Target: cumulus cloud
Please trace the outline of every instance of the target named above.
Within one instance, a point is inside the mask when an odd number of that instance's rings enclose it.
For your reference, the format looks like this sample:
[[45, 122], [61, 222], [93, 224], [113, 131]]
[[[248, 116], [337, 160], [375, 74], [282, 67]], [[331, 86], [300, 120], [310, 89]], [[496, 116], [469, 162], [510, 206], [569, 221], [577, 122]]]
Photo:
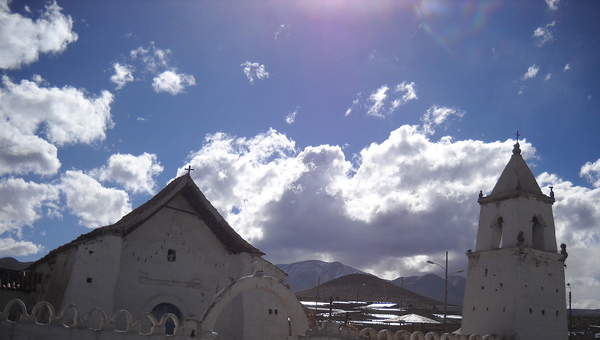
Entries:
[[13, 257], [18, 256], [23, 256], [35, 254], [41, 251], [44, 248], [40, 245], [38, 245], [31, 242], [27, 241], [16, 240], [12, 238], [0, 238], [0, 257], [4, 257], [9, 256]]
[[62, 88], [43, 86], [43, 80], [33, 81], [23, 80], [19, 83], [12, 82], [7, 76], [3, 76], [0, 91], [0, 157], [0, 174], [16, 174], [35, 173], [43, 175], [55, 174], [60, 166], [55, 145], [78, 143], [89, 143], [104, 139], [106, 130], [112, 126], [110, 107], [113, 97], [110, 92], [104, 91], [97, 97], [89, 96], [85, 90], [66, 86]]
[[21, 229], [26, 226], [30, 226], [44, 215], [43, 208], [52, 210], [56, 209], [56, 202], [59, 197], [58, 189], [52, 185], [29, 182], [22, 179], [9, 177], [9, 178], [0, 179], [0, 235], [6, 232], [11, 232], [19, 234]]
[[[274, 129], [250, 138], [235, 137], [220, 133], [209, 135], [199, 150], [192, 152], [186, 162], [196, 169], [191, 175], [207, 197], [238, 232], [266, 252], [271, 260], [282, 263], [318, 258], [337, 260], [388, 278], [418, 274], [432, 269], [422, 265], [424, 258], [442, 258], [444, 250], [449, 250], [451, 267], [464, 267], [466, 260], [463, 252], [473, 247], [479, 214], [477, 195], [478, 191], [490, 192], [511, 155], [514, 140], [487, 142], [476, 140], [455, 140], [448, 136], [435, 139], [420, 126], [404, 125], [393, 131], [385, 140], [365, 146], [356, 157], [347, 157], [340, 145], [317, 145], [298, 149], [292, 139]], [[554, 206], [558, 241], [568, 243], [571, 256], [568, 261], [569, 279], [586, 287], [580, 301], [598, 305], [598, 289], [589, 285], [600, 280], [591, 259], [600, 257], [600, 206], [600, 188], [588, 188], [574, 185], [552, 174], [542, 173], [537, 178], [545, 193], [553, 184], [557, 200]], [[520, 141], [525, 159], [537, 158], [535, 148], [528, 141]], [[440, 113], [439, 117], [448, 117], [453, 115]], [[438, 117], [432, 113], [431, 121]], [[592, 170], [584, 170], [584, 176]]]
[[438, 126], [444, 123], [450, 116], [455, 116], [460, 118], [464, 116], [464, 112], [460, 110], [453, 108], [443, 106], [433, 105], [426, 111], [422, 118], [423, 124], [422, 126], [425, 133], [430, 134], [435, 134], [435, 126]]
[[546, 79], [546, 81], [551, 79], [552, 77], [552, 73], [547, 73], [544, 78], [545, 81]]
[[550, 42], [555, 39], [554, 38], [552, 30], [555, 25], [556, 25], [556, 21], [552, 21], [551, 23], [544, 25], [546, 26], [538, 27], [536, 28], [533, 33], [533, 37], [536, 41], [536, 44], [541, 47], [542, 46], [549, 42]]
[[[447, 137], [434, 141], [418, 127], [406, 125], [392, 132], [384, 142], [372, 144], [361, 151], [355, 164], [348, 160], [340, 146], [330, 145], [309, 146], [296, 151], [295, 143], [286, 136], [274, 130], [249, 138], [238, 138], [222, 134], [209, 135], [200, 149], [192, 153], [186, 163], [197, 169], [192, 175], [197, 184], [231, 224], [243, 235], [265, 250], [278, 262], [294, 261], [323, 255], [363, 268], [382, 268], [392, 263], [397, 274], [406, 269], [396, 257], [435, 254], [441, 249], [449, 249], [461, 253], [472, 246], [478, 210], [476, 200], [479, 190], [491, 190], [509, 156], [513, 141], [485, 143], [478, 141], [454, 141]], [[525, 155], [531, 155], [535, 150], [526, 142], [522, 142]], [[369, 257], [357, 254], [356, 249], [368, 249]]]
[[78, 170], [68, 170], [61, 178], [61, 182], [57, 185], [65, 195], [66, 199], [66, 205], [70, 212], [79, 218], [79, 223], [84, 226], [91, 228], [107, 225], [115, 222], [131, 210], [131, 206], [128, 195], [125, 191], [112, 188], [107, 188], [90, 176]]
[[48, 175], [55, 174], [61, 165], [57, 155], [57, 148], [43, 139], [37, 136], [28, 133], [24, 133], [8, 122], [4, 120], [0, 120], [0, 175], [11, 174], [21, 174], [34, 173], [42, 175]]
[[122, 185], [125, 189], [136, 193], [145, 192], [150, 194], [154, 192], [155, 188], [155, 177], [161, 173], [164, 168], [159, 162], [155, 154], [144, 153], [138, 156], [128, 154], [114, 154], [109, 157], [107, 164], [98, 169], [92, 170], [91, 175], [102, 181], [113, 182]]
[[[369, 105], [367, 114], [376, 117], [383, 118], [387, 115], [395, 111], [399, 106], [403, 105], [412, 100], [418, 99], [414, 82], [402, 82], [391, 89], [387, 85], [383, 85], [370, 94], [368, 98]], [[350, 113], [347, 109], [346, 115], [350, 115], [351, 109], [350, 107]]]
[[269, 72], [266, 71], [266, 65], [255, 62], [246, 61], [240, 65], [244, 74], [250, 83], [253, 84], [256, 79], [261, 80], [269, 78]]
[[561, 0], [545, 0], [545, 1], [547, 5], [550, 10], [556, 10], [558, 9], [558, 5], [560, 1]]
[[528, 67], [527, 71], [523, 74], [522, 79], [523, 80], [527, 80], [536, 77], [539, 71], [539, 66], [538, 66], [535, 64], [529, 67]]
[[[571, 182], [563, 179], [556, 175], [545, 172], [536, 177], [541, 187], [553, 186], [555, 193], [554, 215], [558, 242], [567, 243], [569, 254], [566, 271], [567, 279], [577, 291], [578, 295], [576, 302], [578, 308], [594, 308], [600, 304], [599, 292], [600, 282], [600, 276], [594, 261], [600, 256], [600, 207], [598, 203], [600, 199], [600, 188], [596, 186], [592, 188], [575, 185]], [[581, 168], [584, 176], [588, 173], [588, 169], [593, 168], [595, 163], [588, 162]]]
[[600, 186], [600, 158], [594, 162], [586, 162], [581, 168], [580, 172], [580, 176], [586, 178], [594, 187], [599, 188]]
[[285, 122], [289, 125], [293, 124], [295, 122], [296, 116], [298, 113], [298, 109], [295, 110], [289, 113], [288, 114], [285, 119]]
[[113, 97], [109, 91], [102, 91], [98, 97], [89, 97], [84, 90], [68, 86], [62, 88], [41, 86], [37, 83], [27, 80], [23, 80], [19, 83], [13, 83], [7, 76], [3, 76], [0, 91], [0, 116], [22, 132], [33, 136], [39, 128], [43, 130], [42, 134], [51, 142], [60, 145], [71, 143], [90, 143], [97, 140], [103, 140], [107, 129], [112, 126], [110, 107]]
[[9, 0], [0, 0], [0, 43], [0, 68], [9, 69], [15, 69], [27, 64], [37, 61], [41, 53], [59, 53], [65, 50], [68, 44], [74, 42], [79, 38], [73, 30], [73, 21], [71, 17], [63, 14], [61, 9], [55, 1], [48, 4], [38, 19], [32, 19], [10, 11]]
[[567, 65], [566, 63], [563, 69], [564, 72], [570, 71], [571, 70], [571, 66], [568, 62]]
[[186, 87], [192, 86], [196, 84], [194, 76], [187, 74], [182, 73], [178, 73], [173, 70], [169, 70], [161, 73], [153, 78], [153, 87], [155, 92], [166, 92], [172, 95], [176, 95], [184, 91]]
[[134, 81], [133, 70], [132, 66], [128, 65], [124, 65], [119, 63], [114, 63], [113, 66], [114, 70], [114, 74], [112, 75], [110, 79], [116, 86], [117, 90], [121, 89], [128, 83]]

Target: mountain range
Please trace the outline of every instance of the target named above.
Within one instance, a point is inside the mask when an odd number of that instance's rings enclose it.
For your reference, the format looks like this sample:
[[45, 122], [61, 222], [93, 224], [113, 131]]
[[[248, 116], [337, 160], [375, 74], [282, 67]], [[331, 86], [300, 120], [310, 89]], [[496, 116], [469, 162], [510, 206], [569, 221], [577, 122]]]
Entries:
[[[310, 260], [287, 264], [278, 264], [277, 266], [288, 274], [287, 280], [293, 291], [297, 292], [304, 291], [338, 278], [352, 274], [360, 274], [371, 275], [352, 267], [339, 262], [327, 262], [315, 260]], [[438, 301], [443, 301], [444, 293], [444, 279], [438, 275], [432, 274], [427, 274], [420, 276], [400, 277], [389, 282], [401, 288], [407, 289], [412, 292]], [[448, 303], [451, 304], [461, 305], [463, 299], [466, 282], [465, 278], [461, 276], [449, 276], [448, 287]]]
[[336, 301], [361, 301], [372, 302], [376, 301], [397, 303], [402, 307], [427, 308], [441, 304], [441, 302], [415, 293], [382, 279], [370, 274], [349, 274], [323, 283], [316, 287], [295, 293], [302, 300], [307, 301], [311, 301], [316, 299], [321, 300], [330, 298]]
[[315, 287], [321, 284], [345, 275], [354, 274], [367, 274], [357, 269], [338, 262], [327, 262], [316, 260], [309, 260], [287, 264], [277, 264], [277, 266], [288, 274], [287, 280], [290, 285], [292, 290], [296, 292]]

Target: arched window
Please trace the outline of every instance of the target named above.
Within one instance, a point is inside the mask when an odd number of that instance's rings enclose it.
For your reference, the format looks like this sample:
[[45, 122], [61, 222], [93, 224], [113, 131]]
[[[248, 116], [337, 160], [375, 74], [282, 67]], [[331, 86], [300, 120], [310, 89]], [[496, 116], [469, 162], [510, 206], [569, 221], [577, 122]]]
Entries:
[[532, 247], [535, 249], [541, 250], [545, 250], [544, 224], [540, 223], [540, 222], [536, 216], [535, 215], [532, 219]]
[[[182, 318], [182, 314], [180, 310], [174, 305], [169, 303], [160, 303], [153, 308], [151, 313], [159, 322], [163, 315], [170, 313], [175, 314], [180, 321]], [[165, 325], [165, 333], [168, 335], [173, 335], [175, 326], [172, 320], [169, 319]]]
[[503, 228], [503, 221], [502, 217], [498, 217], [491, 227], [492, 228], [491, 235], [491, 240], [490, 249], [502, 248]]

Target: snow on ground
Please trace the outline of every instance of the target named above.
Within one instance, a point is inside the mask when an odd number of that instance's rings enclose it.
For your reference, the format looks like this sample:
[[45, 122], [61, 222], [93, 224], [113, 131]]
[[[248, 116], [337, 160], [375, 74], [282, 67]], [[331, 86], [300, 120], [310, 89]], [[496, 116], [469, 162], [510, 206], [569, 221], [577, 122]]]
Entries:
[[389, 319], [386, 321], [396, 321], [408, 323], [424, 323], [437, 324], [441, 323], [437, 321], [432, 319], [415, 314], [407, 314], [395, 318], [393, 319]]
[[[449, 319], [462, 319], [462, 316], [460, 315], [447, 315], [446, 318]], [[443, 318], [445, 316], [442, 314], [433, 314], [434, 316], [439, 318]]]

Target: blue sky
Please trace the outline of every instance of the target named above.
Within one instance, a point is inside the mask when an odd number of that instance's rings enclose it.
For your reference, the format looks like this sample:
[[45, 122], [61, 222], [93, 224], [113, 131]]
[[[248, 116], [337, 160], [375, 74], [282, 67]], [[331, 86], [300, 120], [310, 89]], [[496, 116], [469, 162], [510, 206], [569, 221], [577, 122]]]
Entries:
[[600, 5], [597, 1], [545, 0], [512, 2], [423, 0], [397, 1], [332, 0], [328, 1], [77, 1], [37, 2], [0, 0], [0, 114], [4, 118], [0, 141], [0, 255], [31, 260], [97, 226], [108, 224], [149, 198], [191, 163], [195, 181], [238, 232], [265, 251], [274, 263], [311, 259], [337, 260], [388, 278], [436, 270], [422, 265], [425, 258], [436, 258], [449, 248], [453, 267], [465, 266], [464, 251], [473, 246], [478, 214], [476, 196], [479, 190], [490, 191], [510, 155], [516, 129], [522, 131], [524, 153], [543, 190], [554, 184], [557, 197], [555, 208], [558, 241], [568, 243], [571, 255], [567, 277], [580, 292], [579, 306], [599, 307], [600, 274], [588, 260], [600, 251], [600, 144], [598, 102], [600, 23], [594, 16]]

